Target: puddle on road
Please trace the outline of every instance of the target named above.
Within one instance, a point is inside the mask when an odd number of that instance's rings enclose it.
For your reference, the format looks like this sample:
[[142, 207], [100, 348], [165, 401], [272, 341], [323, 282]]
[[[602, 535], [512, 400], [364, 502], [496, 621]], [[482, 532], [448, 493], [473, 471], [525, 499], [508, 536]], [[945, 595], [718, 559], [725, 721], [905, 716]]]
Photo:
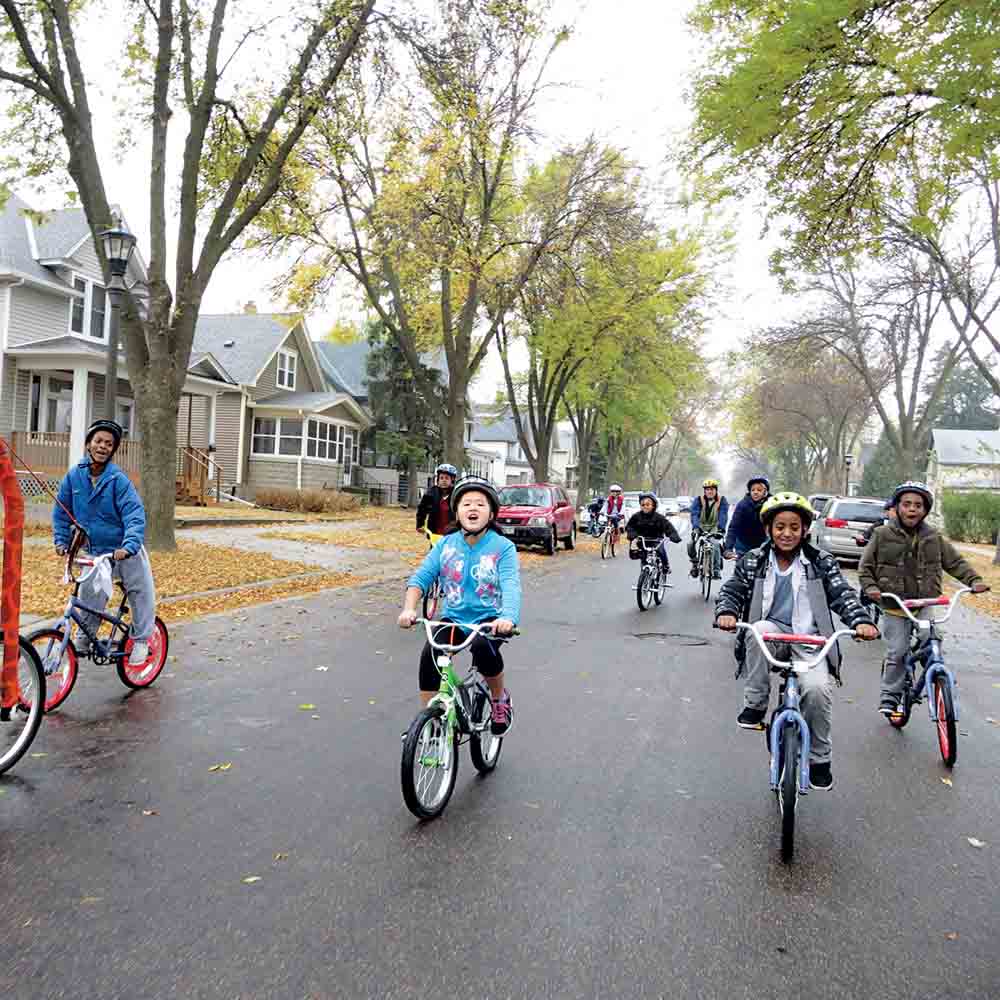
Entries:
[[684, 646], [705, 646], [709, 645], [709, 641], [705, 637], [690, 634], [667, 632], [645, 632], [641, 633], [633, 633], [632, 636], [638, 639], [653, 639], [662, 640], [671, 639]]

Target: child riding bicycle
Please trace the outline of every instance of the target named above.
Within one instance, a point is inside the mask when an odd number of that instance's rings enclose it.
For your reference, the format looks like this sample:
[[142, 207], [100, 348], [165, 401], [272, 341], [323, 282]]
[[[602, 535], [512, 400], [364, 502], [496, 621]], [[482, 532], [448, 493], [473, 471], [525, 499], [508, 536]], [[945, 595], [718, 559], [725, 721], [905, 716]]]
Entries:
[[[895, 604], [882, 598], [882, 591], [896, 594], [902, 600], [941, 597], [944, 571], [978, 593], [990, 590], [978, 573], [938, 531], [925, 522], [933, 506], [933, 496], [926, 484], [909, 480], [896, 487], [891, 498], [896, 517], [876, 529], [862, 556], [859, 568], [859, 585], [870, 600], [880, 602], [883, 610], [882, 629], [887, 648], [882, 677], [879, 713], [890, 717], [897, 711], [905, 679], [905, 659], [909, 646], [913, 624]], [[933, 608], [922, 608], [916, 617], [931, 620]]]
[[640, 509], [629, 520], [626, 526], [626, 531], [630, 544], [630, 558], [640, 559], [643, 551], [634, 542], [640, 536], [649, 541], [658, 542], [657, 555], [665, 572], [670, 574], [670, 566], [666, 546], [666, 537], [676, 543], [681, 543], [681, 537], [672, 523], [664, 516], [657, 512], [657, 497], [650, 492], [644, 492], [639, 495]]
[[760, 516], [763, 505], [770, 495], [770, 484], [765, 476], [755, 476], [748, 480], [747, 493], [736, 506], [730, 519], [724, 543], [724, 555], [726, 559], [738, 558], [746, 552], [763, 544], [767, 538]]
[[458, 470], [454, 465], [447, 463], [440, 463], [435, 470], [435, 484], [422, 495], [418, 506], [416, 516], [416, 532], [428, 531], [437, 536], [445, 534], [452, 522], [452, 514], [450, 506], [450, 498], [454, 484], [458, 476]]
[[[455, 485], [450, 498], [451, 512], [460, 530], [441, 539], [409, 580], [403, 608], [398, 618], [399, 627], [411, 628], [419, 616], [418, 604], [435, 580], [440, 581], [444, 612], [441, 620], [472, 623], [493, 622], [493, 633], [499, 636], [511, 636], [519, 620], [521, 597], [518, 556], [515, 545], [496, 531], [494, 524], [500, 505], [497, 491], [487, 479], [468, 475]], [[513, 714], [510, 696], [504, 685], [504, 666], [498, 643], [480, 635], [475, 638], [470, 647], [474, 666], [487, 681], [492, 699], [492, 731], [494, 735], [504, 735], [512, 724]], [[419, 677], [420, 699], [426, 705], [438, 692], [440, 681], [433, 650], [426, 642], [420, 658]]]
[[[710, 478], [703, 481], [703, 494], [690, 508], [691, 535], [687, 550], [691, 564], [690, 573], [692, 578], [697, 578], [699, 574], [697, 547], [698, 540], [701, 535], [710, 535], [717, 532], [724, 535], [727, 529], [729, 510], [727, 498], [719, 496], [719, 484], [716, 479]], [[713, 579], [721, 579], [722, 563], [722, 552], [720, 547], [716, 547], [713, 569]]]
[[[61, 481], [52, 519], [55, 548], [59, 556], [70, 553], [75, 525], [85, 531], [87, 550], [94, 556], [112, 554], [113, 576], [121, 581], [125, 589], [131, 611], [131, 634], [134, 641], [127, 665], [140, 667], [149, 657], [148, 642], [155, 624], [155, 588], [148, 555], [144, 547], [145, 515], [143, 504], [134, 486], [122, 470], [111, 460], [120, 446], [124, 432], [120, 425], [110, 420], [96, 420], [89, 426], [85, 439], [87, 454]], [[86, 582], [81, 589], [81, 600], [92, 607], [100, 602], [90, 594]], [[82, 631], [76, 642], [78, 655], [88, 655], [88, 641]], [[83, 615], [91, 628], [96, 630], [101, 623], [96, 615]]]
[[[831, 555], [803, 541], [813, 518], [813, 510], [806, 497], [783, 491], [764, 502], [759, 516], [769, 540], [739, 558], [732, 577], [721, 587], [716, 604], [716, 626], [727, 631], [735, 631], [738, 620], [752, 624], [757, 633], [778, 632], [789, 634], [830, 636], [834, 630], [831, 612], [836, 614], [864, 641], [878, 638], [878, 632]], [[825, 790], [833, 787], [831, 762], [832, 682], [839, 679], [840, 653], [834, 645], [824, 662], [800, 676], [802, 712], [812, 732], [810, 775], [812, 787]], [[742, 632], [736, 639], [737, 676], [745, 672], [744, 707], [736, 721], [741, 728], [762, 730], [770, 696], [770, 665], [755, 644], [748, 645]], [[797, 646], [774, 643], [772, 654], [807, 661], [811, 651]]]

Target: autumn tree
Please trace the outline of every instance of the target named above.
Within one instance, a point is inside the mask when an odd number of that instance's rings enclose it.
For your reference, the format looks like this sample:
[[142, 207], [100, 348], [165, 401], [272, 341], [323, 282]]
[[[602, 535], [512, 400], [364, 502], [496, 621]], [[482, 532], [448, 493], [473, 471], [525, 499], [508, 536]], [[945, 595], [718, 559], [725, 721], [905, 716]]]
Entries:
[[[130, 4], [75, 3], [70, 0], [1, 0], [0, 71], [9, 121], [3, 147], [16, 152], [4, 162], [4, 182], [15, 183], [26, 177], [71, 178], [93, 235], [113, 224], [112, 192], [108, 192], [102, 161], [114, 153], [96, 148], [94, 124], [98, 94], [92, 82], [104, 67], [106, 52], [100, 47], [80, 45], [82, 23], [100, 15], [127, 20], [131, 41], [124, 55], [130, 104], [123, 114], [133, 134], [146, 131], [150, 146], [149, 180], [150, 232], [147, 293], [142, 304], [130, 295], [122, 317], [122, 334], [141, 432], [141, 468], [149, 545], [172, 549], [177, 412], [202, 299], [219, 262], [267, 208], [285, 175], [294, 151], [350, 61], [372, 15], [376, 0], [309, 0], [286, 12], [246, 9], [221, 0], [159, 0]], [[174, 161], [167, 141], [179, 128], [181, 155]], [[101, 241], [94, 241], [107, 277]]]

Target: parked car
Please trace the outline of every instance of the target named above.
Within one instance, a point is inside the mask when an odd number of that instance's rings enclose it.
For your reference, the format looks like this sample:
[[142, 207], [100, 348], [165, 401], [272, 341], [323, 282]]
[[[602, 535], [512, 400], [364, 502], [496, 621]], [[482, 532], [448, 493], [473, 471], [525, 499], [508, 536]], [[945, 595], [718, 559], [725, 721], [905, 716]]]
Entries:
[[827, 503], [832, 497], [832, 495], [826, 494], [814, 494], [807, 497], [815, 513], [814, 521], [807, 535], [808, 540], [815, 544], [815, 531], [818, 520], [822, 515], [824, 509]]
[[623, 505], [622, 509], [626, 520], [640, 509], [639, 498], [641, 491], [627, 491], [623, 493]]
[[658, 497], [658, 511], [665, 516], [680, 515], [681, 509], [677, 499], [670, 497]]
[[689, 511], [693, 502], [693, 497], [687, 496], [677, 496], [676, 500], [679, 507], [680, 511]]
[[884, 499], [856, 497], [845, 498], [835, 496], [826, 501], [821, 515], [814, 523], [812, 534], [813, 543], [840, 558], [855, 561], [860, 559], [861, 551], [855, 541], [855, 536], [872, 524], [881, 524], [884, 518]]
[[501, 507], [496, 521], [501, 532], [517, 544], [542, 546], [549, 554], [554, 554], [560, 540], [568, 550], [575, 548], [577, 529], [576, 512], [562, 487], [554, 484], [538, 484], [512, 485], [499, 490]]

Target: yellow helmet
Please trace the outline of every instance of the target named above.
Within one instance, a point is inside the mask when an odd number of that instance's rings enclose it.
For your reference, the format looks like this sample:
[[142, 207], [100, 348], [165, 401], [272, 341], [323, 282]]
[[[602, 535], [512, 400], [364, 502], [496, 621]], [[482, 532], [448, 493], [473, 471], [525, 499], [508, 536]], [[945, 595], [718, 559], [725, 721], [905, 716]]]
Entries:
[[784, 491], [776, 493], [766, 500], [760, 510], [760, 518], [765, 527], [780, 511], [793, 511], [799, 514], [803, 521], [804, 527], [808, 528], [814, 518], [814, 511], [807, 498], [793, 492]]
[[719, 481], [713, 478], [708, 478], [702, 483], [702, 489], [713, 488], [719, 489]]

